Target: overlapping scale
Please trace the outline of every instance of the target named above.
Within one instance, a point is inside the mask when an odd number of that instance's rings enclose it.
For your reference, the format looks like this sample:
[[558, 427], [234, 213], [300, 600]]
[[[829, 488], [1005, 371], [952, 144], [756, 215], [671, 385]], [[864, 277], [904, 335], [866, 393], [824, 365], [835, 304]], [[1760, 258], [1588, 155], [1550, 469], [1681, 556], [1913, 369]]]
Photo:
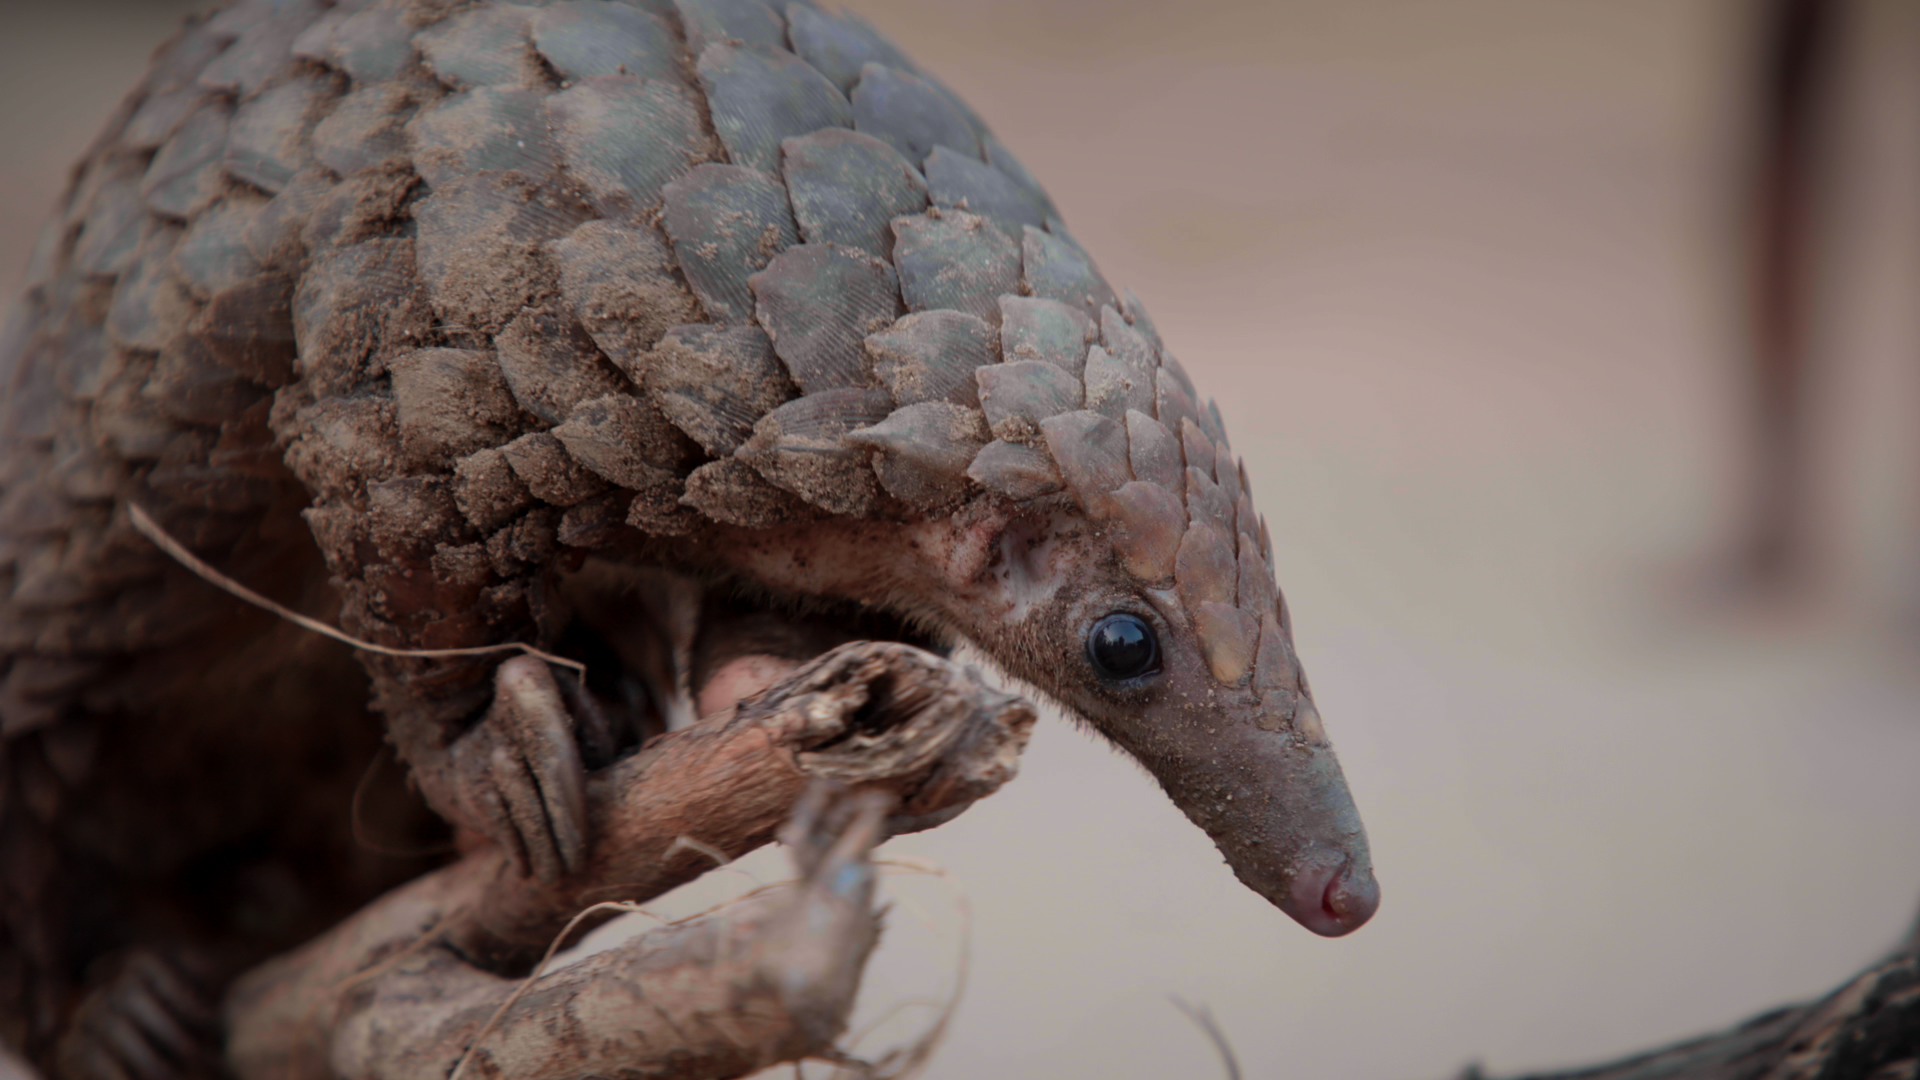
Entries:
[[945, 146], [976, 159], [980, 156], [979, 140], [968, 117], [948, 95], [920, 76], [870, 61], [861, 67], [860, 79], [850, 93], [854, 128], [891, 144], [915, 165], [925, 162], [936, 147]]
[[1241, 542], [1238, 551], [1238, 584], [1235, 604], [1245, 610], [1256, 613], [1272, 609], [1277, 598], [1277, 592], [1271, 571], [1253, 543]]
[[786, 45], [786, 24], [776, 6], [757, 0], [673, 0], [690, 51], [698, 57], [708, 46], [718, 43], [734, 43], [783, 50]]
[[750, 279], [759, 324], [766, 329], [795, 383], [808, 395], [831, 389], [872, 387], [877, 383], [864, 346], [867, 335], [892, 325], [899, 311], [898, 289], [893, 269], [886, 261], [857, 250], [822, 244], [802, 244], [784, 251]]
[[893, 260], [899, 276], [901, 293], [909, 310], [951, 309], [966, 312], [996, 325], [1000, 320], [1000, 296], [1017, 291], [1022, 260], [1019, 247], [983, 217], [962, 211], [949, 210], [893, 219], [892, 226], [895, 238]]
[[1153, 408], [1152, 367], [1140, 368], [1111, 353], [1103, 346], [1095, 345], [1089, 349], [1084, 371], [1084, 381], [1088, 408], [1122, 420], [1128, 411], [1144, 412]]
[[512, 173], [463, 174], [439, 186], [413, 208], [418, 230], [416, 255], [420, 277], [442, 320], [465, 334], [491, 334], [546, 288], [547, 271], [539, 255], [540, 244], [569, 234], [587, 214], [586, 208], [563, 202]]
[[1188, 609], [1203, 653], [1215, 680], [1226, 686], [1237, 686], [1246, 680], [1253, 670], [1260, 629], [1255, 616], [1229, 603], [1204, 601]]
[[1239, 535], [1237, 542], [1242, 550], [1250, 551], [1257, 555], [1262, 555], [1259, 538], [1259, 518], [1253, 506], [1250, 493], [1243, 490], [1239, 496], [1236, 505], [1235, 525]]
[[314, 150], [309, 133], [333, 105], [341, 90], [333, 76], [296, 79], [272, 88], [239, 107], [231, 120], [225, 150], [224, 162], [227, 173], [270, 194], [277, 193], [311, 158]]
[[1178, 497], [1185, 489], [1184, 467], [1179, 442], [1166, 427], [1149, 415], [1137, 410], [1129, 410], [1126, 415], [1130, 467], [1136, 479], [1156, 484]]
[[778, 171], [780, 141], [830, 127], [853, 127], [854, 112], [842, 92], [806, 63], [783, 49], [715, 43], [700, 51], [696, 69], [708, 101], [713, 127], [733, 163], [767, 172]]
[[758, 419], [799, 394], [763, 330], [756, 326], [699, 324], [675, 327], [666, 334], [648, 356], [644, 384], [669, 420], [714, 456], [732, 455], [751, 435]]
[[874, 62], [900, 71], [913, 72], [918, 69], [903, 53], [860, 16], [852, 12], [826, 13], [806, 4], [794, 3], [786, 6], [789, 40], [795, 52], [845, 93], [850, 93], [859, 81], [864, 64]]
[[417, 102], [417, 88], [404, 83], [384, 81], [353, 89], [312, 130], [313, 157], [329, 169], [343, 177], [383, 165], [408, 153], [406, 126], [414, 114]]
[[1234, 523], [1235, 507], [1222, 488], [1212, 480], [1208, 471], [1190, 467], [1186, 471], [1186, 500], [1191, 524], [1205, 523], [1218, 528], [1231, 551], [1234, 538]]
[[1227, 540], [1211, 522], [1191, 521], [1183, 536], [1176, 556], [1175, 569], [1176, 588], [1183, 605], [1190, 614], [1196, 612], [1202, 603], [1234, 604], [1237, 598], [1237, 561]]
[[1002, 351], [1007, 360], [1043, 361], [1057, 366], [1077, 379], [1082, 376], [1089, 346], [1098, 340], [1096, 323], [1083, 311], [1057, 300], [1008, 294], [997, 298], [1002, 317]]
[[535, 48], [563, 81], [574, 82], [597, 76], [626, 76], [671, 82], [679, 78], [679, 47], [665, 20], [616, 0], [564, 0], [538, 10], [531, 18], [531, 38]]
[[746, 279], [766, 266], [776, 254], [799, 241], [784, 189], [772, 175], [736, 165], [704, 164], [665, 186], [662, 222], [688, 283], [714, 320], [735, 322], [750, 320], [754, 313], [754, 299]]
[[542, 94], [509, 86], [484, 86], [451, 95], [417, 114], [407, 129], [415, 170], [433, 188], [486, 171], [516, 171], [535, 183], [544, 182], [554, 172], [556, 156]]
[[388, 364], [402, 447], [416, 466], [442, 466], [490, 447], [497, 447], [517, 436], [525, 418], [501, 374], [493, 354], [482, 351], [431, 347], [391, 359]]
[[1044, 216], [1041, 224], [1045, 225], [1045, 219], [1058, 217], [1057, 211], [1044, 188], [1019, 159], [995, 137], [989, 134], [983, 137], [982, 142], [987, 162], [1002, 173], [1013, 179], [1040, 203]]
[[427, 300], [415, 272], [415, 243], [406, 239], [371, 239], [318, 256], [300, 279], [295, 292], [292, 315], [300, 372], [317, 393], [336, 393], [357, 384], [372, 372], [386, 342], [425, 333], [428, 321]]
[[984, 488], [1017, 501], [1042, 497], [1063, 490], [1064, 482], [1051, 456], [1044, 450], [1028, 444], [999, 440], [989, 444], [977, 453], [966, 474]]
[[937, 206], [963, 208], [987, 218], [1010, 236], [1019, 235], [1025, 226], [1043, 226], [1048, 212], [1045, 202], [1015, 180], [988, 163], [942, 145], [934, 148], [925, 161], [926, 179], [931, 200]]
[[990, 428], [1001, 438], [1031, 439], [1037, 436], [1042, 422], [1051, 417], [1081, 409], [1084, 405], [1081, 384], [1070, 375], [1053, 365], [1036, 361], [1012, 361], [975, 369], [977, 395]]
[[257, 197], [253, 199], [230, 199], [200, 215], [186, 230], [171, 255], [174, 270], [180, 280], [197, 298], [204, 300], [219, 292], [240, 286], [261, 273], [261, 266], [245, 242], [245, 231], [266, 201]]
[[1202, 430], [1195, 420], [1183, 417], [1178, 430], [1182, 445], [1183, 457], [1189, 468], [1197, 469], [1211, 482], [1216, 453], [1213, 442]]
[[982, 403], [976, 384], [976, 371], [999, 361], [999, 338], [993, 327], [980, 318], [955, 311], [936, 310], [910, 314], [899, 319], [892, 327], [868, 336], [864, 344], [875, 374], [893, 393], [896, 403], [902, 406], [931, 401], [947, 401], [960, 406], [977, 407]]
[[751, 529], [766, 529], [821, 517], [823, 511], [788, 491], [771, 483], [750, 465], [736, 457], [725, 457], [698, 467], [688, 477], [680, 502], [708, 519], [722, 524]]
[[1145, 339], [1157, 358], [1163, 347], [1157, 328], [1140, 300], [1131, 289], [1123, 289], [1120, 295], [1120, 310], [1128, 324]]
[[140, 171], [133, 168], [118, 170], [118, 175], [98, 189], [83, 221], [72, 256], [72, 267], [81, 273], [92, 276], [115, 276], [132, 268], [134, 255], [147, 221], [147, 211], [140, 194]]
[[603, 352], [630, 378], [639, 381], [643, 356], [671, 327], [700, 319], [701, 306], [675, 273], [673, 256], [655, 228], [597, 220], [583, 223], [563, 239], [548, 243], [546, 250], [559, 269], [561, 296]]
[[609, 484], [569, 454], [560, 439], [551, 432], [541, 431], [525, 434], [502, 447], [502, 453], [515, 475], [537, 499], [552, 506], [570, 507], [607, 492]]
[[894, 241], [891, 222], [897, 216], [918, 214], [928, 205], [927, 182], [897, 150], [874, 137], [843, 128], [828, 128], [782, 142], [782, 171], [801, 236], [807, 243], [831, 243], [860, 248], [883, 258], [892, 258]]
[[1176, 496], [1163, 486], [1148, 481], [1137, 480], [1124, 484], [1110, 495], [1114, 546], [1127, 570], [1136, 580], [1148, 585], [1161, 585], [1174, 577], [1178, 552], [1186, 530], [1185, 510]]
[[149, 209], [160, 214], [185, 220], [212, 203], [225, 183], [223, 164], [231, 107], [226, 101], [210, 98], [185, 120], [154, 156], [143, 178], [140, 191]]
[[[204, 87], [220, 91], [238, 100], [244, 100], [256, 94], [284, 69], [292, 55], [292, 42], [321, 16], [324, 7], [319, 0], [292, 0], [272, 6], [269, 17], [246, 21], [243, 29], [237, 20], [232, 28], [239, 30], [238, 39], [210, 60], [198, 73], [197, 82]], [[213, 23], [220, 18], [217, 13], [208, 23], [208, 29], [220, 32]], [[236, 11], [246, 5], [237, 5], [226, 11]]]
[[555, 425], [567, 419], [582, 402], [622, 390], [626, 382], [601, 355], [586, 330], [571, 318], [549, 311], [533, 309], [523, 311], [493, 338], [501, 372], [520, 407], [546, 424]]
[[967, 471], [976, 455], [991, 439], [979, 410], [946, 401], [924, 401], [899, 408], [878, 424], [850, 431], [847, 440], [874, 449], [873, 467], [883, 487], [896, 498], [912, 506], [929, 510], [951, 505], [965, 495], [969, 486]]
[[1083, 252], [1069, 240], [1029, 225], [1022, 232], [1021, 248], [1024, 291], [1031, 296], [1058, 300], [1078, 308], [1091, 317], [1097, 317], [1100, 307], [1115, 304], [1114, 293]]
[[1047, 418], [1040, 423], [1046, 446], [1069, 489], [1081, 507], [1096, 521], [1110, 516], [1109, 494], [1132, 480], [1124, 425], [1110, 417], [1090, 411], [1078, 410]]
[[434, 75], [457, 91], [485, 86], [529, 89], [544, 81], [531, 41], [530, 8], [514, 5], [487, 5], [460, 11], [427, 27], [413, 36], [413, 43]]
[[565, 422], [551, 429], [571, 456], [601, 478], [625, 489], [641, 490], [680, 486], [676, 448], [678, 437], [654, 405], [635, 397], [615, 392], [581, 402], [572, 411]]
[[568, 174], [586, 188], [597, 211], [604, 217], [628, 217], [658, 204], [665, 184], [686, 174], [708, 154], [710, 141], [704, 130], [696, 101], [677, 84], [622, 75], [588, 77], [547, 99], [546, 106], [560, 154]]
[[408, 9], [402, 0], [377, 0], [340, 20], [330, 31], [324, 44], [315, 50], [316, 57], [345, 72], [358, 84], [371, 83], [398, 78], [415, 64], [416, 50], [412, 42], [413, 28], [405, 21]]
[[1155, 372], [1155, 414], [1157, 419], [1172, 432], [1183, 432], [1186, 424], [1193, 424], [1197, 430], [1199, 412], [1189, 393], [1185, 391], [1164, 362]]
[[876, 477], [869, 465], [867, 448], [847, 441], [849, 431], [877, 424], [894, 410], [891, 395], [885, 390], [835, 389], [789, 401], [758, 421], [754, 434], [735, 456], [753, 466], [765, 479], [816, 506], [838, 515], [860, 517], [871, 511], [879, 494]]
[[1240, 484], [1240, 474], [1233, 456], [1226, 444], [1216, 445], [1214, 462], [1212, 468], [1213, 475], [1227, 497], [1237, 507], [1242, 495]]

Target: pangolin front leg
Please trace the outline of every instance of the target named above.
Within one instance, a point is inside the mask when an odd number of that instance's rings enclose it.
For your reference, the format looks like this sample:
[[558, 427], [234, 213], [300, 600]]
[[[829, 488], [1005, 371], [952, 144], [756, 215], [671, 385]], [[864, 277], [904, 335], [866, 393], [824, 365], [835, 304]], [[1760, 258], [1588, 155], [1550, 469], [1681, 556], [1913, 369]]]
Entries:
[[[586, 792], [590, 827], [599, 838], [585, 869], [550, 885], [512, 871], [506, 853], [487, 847], [376, 902], [322, 938], [243, 977], [227, 1000], [230, 1063], [242, 1077], [444, 1076], [477, 1040], [480, 1066], [522, 1077], [564, 1077], [636, 1072], [677, 1077], [725, 1076], [827, 1050], [842, 1026], [875, 932], [865, 851], [889, 833], [889, 810], [923, 818], [971, 803], [1011, 778], [1035, 715], [1030, 705], [985, 686], [971, 671], [918, 649], [893, 643], [855, 642], [833, 649], [756, 696], [652, 743], [591, 778]], [[513, 997], [518, 982], [576, 914], [605, 899], [645, 900], [711, 868], [713, 849], [734, 858], [768, 841], [787, 819], [803, 882], [789, 893], [760, 897], [703, 923], [650, 934], [585, 963], [538, 979], [482, 1039], [488, 1020]], [[818, 782], [879, 799], [842, 814], [801, 795]]]

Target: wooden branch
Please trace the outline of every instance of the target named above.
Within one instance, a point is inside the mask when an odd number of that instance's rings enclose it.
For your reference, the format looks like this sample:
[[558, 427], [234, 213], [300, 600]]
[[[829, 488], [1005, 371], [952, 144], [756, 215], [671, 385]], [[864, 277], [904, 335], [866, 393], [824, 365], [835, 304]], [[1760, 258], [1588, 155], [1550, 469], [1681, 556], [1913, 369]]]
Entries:
[[[1901, 947], [1820, 1000], [1763, 1013], [1725, 1031], [1605, 1064], [1530, 1076], [1523, 1080], [1913, 1080], [1920, 1075], [1920, 925]], [[1463, 1080], [1480, 1080], [1478, 1069], [1470, 1069]]]
[[[393, 892], [323, 937], [242, 977], [227, 999], [230, 1062], [238, 1076], [267, 1078], [418, 1077], [442, 1080], [492, 1021], [467, 1075], [547, 1078], [634, 1073], [690, 1080], [831, 1052], [877, 932], [866, 849], [901, 826], [946, 816], [1011, 779], [1035, 716], [1030, 705], [985, 686], [972, 672], [904, 644], [856, 642], [831, 651], [743, 706], [658, 740], [588, 781], [592, 852], [585, 869], [550, 886], [513, 872], [506, 854], [491, 846]], [[519, 975], [566, 932], [570, 919], [599, 901], [648, 899], [713, 867], [710, 849], [735, 858], [772, 838], [791, 813], [790, 837], [804, 881], [797, 887], [763, 893], [697, 922], [657, 931], [535, 982], [515, 1001]], [[899, 811], [884, 821], [844, 800], [863, 794]], [[849, 793], [836, 804], [815, 797], [795, 811], [811, 784]]]

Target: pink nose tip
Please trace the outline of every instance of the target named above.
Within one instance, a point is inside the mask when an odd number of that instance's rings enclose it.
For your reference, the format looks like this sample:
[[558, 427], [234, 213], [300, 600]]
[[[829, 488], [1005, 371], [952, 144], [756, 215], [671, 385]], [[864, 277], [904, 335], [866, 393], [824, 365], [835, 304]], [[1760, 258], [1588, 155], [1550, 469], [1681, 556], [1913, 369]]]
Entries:
[[1378, 909], [1380, 897], [1378, 884], [1367, 866], [1356, 867], [1342, 859], [1330, 865], [1325, 864], [1304, 866], [1296, 875], [1285, 910], [1306, 928], [1321, 936], [1336, 937], [1349, 933], [1366, 923]]

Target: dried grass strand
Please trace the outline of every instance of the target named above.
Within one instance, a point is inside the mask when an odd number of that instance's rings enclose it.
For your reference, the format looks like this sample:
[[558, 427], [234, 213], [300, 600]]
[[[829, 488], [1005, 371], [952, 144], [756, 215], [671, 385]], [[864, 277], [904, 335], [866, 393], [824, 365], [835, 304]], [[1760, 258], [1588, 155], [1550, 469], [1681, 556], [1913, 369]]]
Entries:
[[1195, 1006], [1176, 995], [1170, 995], [1171, 1002], [1187, 1016], [1211, 1041], [1221, 1058], [1228, 1080], [1241, 1080], [1241, 1071], [1235, 1054], [1230, 1043], [1205, 1005]]
[[137, 531], [178, 562], [201, 578], [242, 600], [275, 614], [303, 628], [363, 651], [404, 658], [442, 658], [489, 655], [505, 652], [518, 652], [538, 658], [552, 665], [573, 670], [584, 680], [587, 671], [583, 663], [546, 652], [526, 643], [510, 642], [492, 645], [445, 649], [405, 649], [381, 645], [356, 638], [332, 626], [292, 610], [242, 585], [197, 557], [172, 537], [138, 504], [128, 503], [129, 516]]
[[[960, 920], [959, 933], [960, 943], [953, 988], [939, 1009], [933, 1022], [921, 1036], [906, 1046], [890, 1051], [874, 1063], [839, 1061], [832, 1080], [909, 1080], [920, 1075], [945, 1037], [965, 992], [970, 972], [971, 930], [971, 909], [965, 890], [946, 869], [930, 861], [902, 858], [872, 859], [876, 867], [890, 867], [940, 878], [953, 888], [955, 908]], [[878, 1020], [863, 1030], [850, 1045], [855, 1045], [879, 1026]]]

